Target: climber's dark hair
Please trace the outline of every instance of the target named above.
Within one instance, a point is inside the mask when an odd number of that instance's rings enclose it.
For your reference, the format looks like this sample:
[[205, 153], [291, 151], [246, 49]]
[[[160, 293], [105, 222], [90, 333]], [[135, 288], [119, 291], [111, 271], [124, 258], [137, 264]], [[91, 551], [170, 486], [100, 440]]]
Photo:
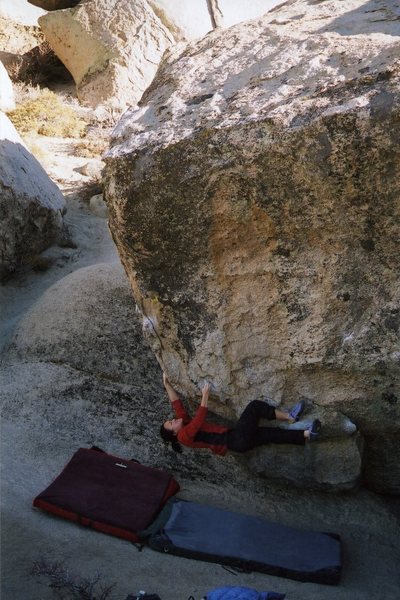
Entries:
[[162, 424], [160, 428], [160, 435], [166, 445], [171, 444], [173, 450], [178, 453], [182, 453], [182, 449], [181, 445], [177, 440], [176, 436], [172, 431], [165, 429], [164, 424]]

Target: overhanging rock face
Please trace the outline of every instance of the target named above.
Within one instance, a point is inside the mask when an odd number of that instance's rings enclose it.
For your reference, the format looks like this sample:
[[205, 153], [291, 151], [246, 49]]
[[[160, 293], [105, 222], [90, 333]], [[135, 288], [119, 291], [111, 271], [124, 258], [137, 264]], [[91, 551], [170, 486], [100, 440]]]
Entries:
[[[328, 1], [314, 5], [301, 0], [278, 7], [263, 17], [210, 35], [169, 55], [143, 99], [141, 110], [126, 113], [118, 125], [107, 161], [107, 199], [110, 210], [110, 226], [144, 320], [145, 329], [159, 360], [183, 393], [194, 394], [203, 378], [211, 379], [220, 412], [238, 414], [250, 399], [268, 396], [276, 403], [287, 405], [301, 397], [307, 398], [310, 416], [323, 415], [330, 444], [335, 437], [349, 444], [349, 455], [353, 453], [355, 426], [370, 440], [367, 456], [375, 468], [365, 468], [368, 481], [375, 489], [399, 492], [400, 449], [393, 461], [393, 443], [386, 444], [399, 430], [399, 332], [400, 116], [400, 31], [397, 11], [390, 2]], [[391, 475], [380, 476], [375, 463], [391, 468]], [[360, 460], [349, 478], [353, 484], [360, 469]]]

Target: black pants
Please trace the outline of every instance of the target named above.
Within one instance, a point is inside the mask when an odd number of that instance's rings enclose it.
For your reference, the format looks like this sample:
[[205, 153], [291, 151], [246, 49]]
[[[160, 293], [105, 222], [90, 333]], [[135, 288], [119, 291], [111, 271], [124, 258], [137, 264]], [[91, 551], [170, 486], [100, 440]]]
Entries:
[[228, 449], [237, 452], [245, 452], [255, 447], [271, 443], [280, 444], [290, 444], [305, 445], [304, 431], [300, 430], [291, 430], [279, 428], [265, 427], [259, 427], [258, 424], [259, 419], [275, 420], [275, 408], [264, 401], [254, 400], [248, 404], [239, 419], [235, 427], [228, 432], [228, 438], [227, 445]]

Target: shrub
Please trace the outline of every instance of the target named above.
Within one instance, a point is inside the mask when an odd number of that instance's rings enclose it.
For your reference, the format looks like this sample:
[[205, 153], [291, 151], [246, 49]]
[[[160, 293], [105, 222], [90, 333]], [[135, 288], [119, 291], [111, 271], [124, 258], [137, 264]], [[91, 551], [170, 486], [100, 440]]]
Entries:
[[115, 584], [107, 585], [102, 585], [100, 581], [102, 577], [98, 574], [92, 578], [82, 577], [72, 573], [65, 567], [63, 563], [57, 562], [52, 563], [42, 559], [34, 562], [30, 574], [34, 576], [44, 577], [48, 579], [50, 588], [56, 593], [59, 598], [70, 598], [76, 600], [105, 600], [110, 597]]
[[39, 93], [37, 97], [24, 102], [15, 109], [7, 113], [10, 119], [20, 134], [23, 134], [35, 132], [45, 136], [58, 137], [83, 137], [86, 130], [86, 122], [82, 119], [78, 117], [72, 108], [61, 103], [55, 93], [45, 89]]

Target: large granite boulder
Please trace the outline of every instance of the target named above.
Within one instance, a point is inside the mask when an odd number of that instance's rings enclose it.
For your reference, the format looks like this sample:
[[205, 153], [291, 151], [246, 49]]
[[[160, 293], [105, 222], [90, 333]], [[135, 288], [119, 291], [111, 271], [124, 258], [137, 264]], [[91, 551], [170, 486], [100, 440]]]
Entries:
[[73, 8], [48, 13], [40, 18], [39, 22], [49, 43], [57, 55], [71, 73], [76, 83], [78, 98], [84, 103], [94, 106], [104, 104], [115, 110], [121, 110], [137, 102], [152, 79], [162, 55], [174, 42], [174, 38], [145, 0], [138, 0], [134, 3], [130, 0], [88, 0]]
[[[354, 427], [334, 427], [336, 417], [355, 424], [366, 441], [364, 478], [378, 491], [400, 492], [400, 448], [398, 444], [400, 408], [399, 327], [400, 128], [399, 67], [400, 38], [398, 8], [391, 2], [348, 0], [340, 3], [299, 0], [284, 4], [262, 17], [207, 36], [169, 53], [138, 109], [128, 111], [117, 126], [107, 160], [106, 195], [110, 213], [110, 226], [144, 319], [144, 327], [160, 362], [180, 389], [191, 395], [204, 377], [213, 381], [215, 405], [220, 412], [239, 412], [250, 399], [270, 396], [276, 404], [288, 404], [305, 396], [312, 414], [322, 414], [327, 425], [327, 442], [319, 444], [317, 452], [332, 443], [347, 444], [347, 457], [354, 451]], [[328, 450], [325, 465], [335, 458], [335, 452]]]
[[34, 257], [52, 244], [64, 230], [63, 215], [65, 211], [65, 200], [59, 188], [50, 179], [40, 164], [26, 148], [14, 127], [5, 114], [0, 111], [0, 273], [0, 281], [7, 278], [19, 266], [30, 262]]

